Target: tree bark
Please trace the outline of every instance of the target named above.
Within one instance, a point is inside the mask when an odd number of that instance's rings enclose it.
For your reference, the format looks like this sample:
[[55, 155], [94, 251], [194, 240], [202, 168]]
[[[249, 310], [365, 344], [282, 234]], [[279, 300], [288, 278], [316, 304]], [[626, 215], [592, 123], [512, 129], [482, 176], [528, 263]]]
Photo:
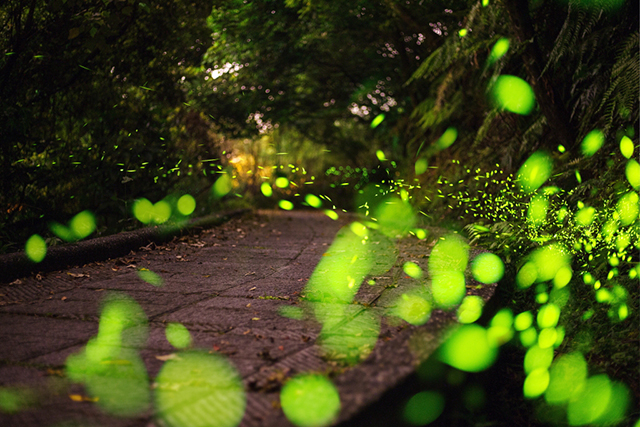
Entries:
[[543, 61], [541, 52], [535, 36], [535, 32], [529, 11], [528, 0], [504, 0], [504, 4], [512, 25], [512, 30], [517, 41], [524, 44], [522, 57], [529, 82], [535, 94], [538, 103], [554, 135], [550, 140], [564, 145], [568, 148], [573, 147], [576, 143], [576, 137], [570, 120], [570, 116], [560, 98], [548, 73], [542, 75]]

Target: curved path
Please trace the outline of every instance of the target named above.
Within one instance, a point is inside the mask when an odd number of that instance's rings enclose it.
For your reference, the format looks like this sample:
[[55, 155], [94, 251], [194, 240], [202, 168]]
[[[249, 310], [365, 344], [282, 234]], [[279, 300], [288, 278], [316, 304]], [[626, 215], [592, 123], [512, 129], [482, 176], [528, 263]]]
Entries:
[[[153, 382], [164, 363], [177, 352], [166, 339], [165, 330], [167, 322], [180, 322], [190, 331], [194, 347], [224, 355], [237, 369], [244, 383], [248, 403], [240, 426], [290, 426], [279, 406], [279, 390], [286, 379], [298, 373], [313, 371], [328, 374], [340, 393], [342, 408], [337, 422], [347, 420], [415, 370], [416, 365], [430, 355], [441, 342], [448, 326], [456, 323], [454, 314], [435, 310], [427, 324], [418, 327], [383, 316], [378, 341], [371, 354], [361, 364], [347, 368], [325, 360], [316, 341], [321, 325], [311, 320], [297, 320], [281, 316], [281, 306], [301, 307], [300, 293], [339, 229], [351, 220], [347, 214], [335, 222], [318, 212], [258, 211], [196, 235], [183, 237], [161, 246], [149, 245], [124, 257], [22, 279], [0, 287], [0, 389], [22, 390], [36, 402], [29, 408], [10, 415], [0, 413], [0, 426], [80, 425], [85, 426], [160, 426], [150, 411], [132, 418], [119, 418], [101, 412], [80, 385], [70, 383], [65, 376], [65, 362], [69, 355], [79, 352], [98, 331], [100, 304], [104, 296], [111, 291], [127, 294], [139, 304], [149, 320], [149, 337], [139, 353]], [[376, 279], [376, 285], [362, 285], [356, 296], [356, 308], [349, 313], [354, 319], [364, 310], [384, 312], [406, 288], [416, 283], [402, 272], [403, 263], [410, 260], [425, 268], [432, 243], [413, 238], [399, 241], [392, 255], [396, 257], [395, 267]], [[139, 269], [147, 269], [161, 277], [162, 286], [155, 286], [140, 279]], [[468, 286], [468, 292], [490, 299], [496, 286]]]

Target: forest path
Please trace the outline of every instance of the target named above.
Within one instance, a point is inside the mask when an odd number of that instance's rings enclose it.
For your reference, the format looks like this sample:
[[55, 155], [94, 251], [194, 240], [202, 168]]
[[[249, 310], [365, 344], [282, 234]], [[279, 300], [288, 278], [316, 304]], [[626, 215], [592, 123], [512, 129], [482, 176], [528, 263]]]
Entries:
[[[403, 262], [413, 261], [427, 271], [428, 256], [433, 244], [413, 238], [398, 240], [391, 252], [382, 255], [392, 260], [393, 268], [375, 278], [375, 285], [361, 284], [344, 322], [357, 324], [372, 312], [379, 328], [375, 347], [361, 363], [347, 368], [327, 359], [326, 350], [317, 339], [323, 327], [309, 315], [314, 309], [300, 297], [306, 284], [340, 228], [355, 218], [346, 214], [335, 222], [320, 212], [302, 211], [257, 211], [195, 235], [182, 237], [160, 246], [150, 245], [127, 256], [27, 278], [0, 287], [0, 387], [14, 390], [21, 386], [37, 403], [30, 408], [10, 415], [0, 413], [0, 426], [41, 426], [54, 425], [147, 426], [162, 425], [150, 409], [133, 417], [116, 417], [102, 411], [83, 387], [69, 382], [65, 374], [65, 362], [70, 355], [81, 352], [89, 340], [98, 334], [101, 303], [107, 294], [131, 297], [141, 307], [148, 319], [148, 339], [136, 349], [152, 382], [166, 362], [180, 353], [168, 342], [165, 332], [168, 322], [180, 322], [191, 332], [193, 347], [224, 356], [237, 370], [244, 384], [247, 405], [240, 426], [290, 426], [279, 406], [279, 392], [284, 381], [297, 374], [311, 371], [328, 374], [339, 391], [342, 408], [337, 421], [347, 420], [415, 370], [415, 366], [438, 347], [449, 326], [457, 323], [454, 313], [434, 310], [425, 326], [412, 326], [388, 314], [400, 295], [417, 284], [402, 271]], [[467, 294], [481, 295], [486, 302], [493, 294], [496, 285], [480, 287], [468, 281]], [[283, 306], [305, 314], [300, 320], [282, 316]], [[142, 268], [156, 273], [143, 280], [140, 274]], [[201, 416], [219, 416], [212, 412]]]

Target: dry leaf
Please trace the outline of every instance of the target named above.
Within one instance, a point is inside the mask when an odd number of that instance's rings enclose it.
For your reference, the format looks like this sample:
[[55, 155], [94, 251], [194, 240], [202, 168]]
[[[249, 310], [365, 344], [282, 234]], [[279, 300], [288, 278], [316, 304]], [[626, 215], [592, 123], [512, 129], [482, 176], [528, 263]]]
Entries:
[[22, 283], [23, 282], [19, 279], [16, 279], [16, 280], [10, 283], [9, 285], [21, 285]]
[[79, 273], [72, 273], [68, 272], [67, 274], [72, 277], [77, 278], [88, 277], [86, 278], [90, 277], [89, 274]]
[[159, 360], [164, 361], [175, 359], [179, 359], [179, 357], [177, 354], [173, 353], [170, 354], [162, 356], [155, 356], [155, 358]]
[[252, 291], [256, 289], [255, 285], [254, 287], [250, 288], [249, 291]]
[[68, 298], [65, 296], [64, 296], [60, 299], [63, 301], [64, 301]]
[[257, 321], [261, 319], [257, 317], [256, 317], [255, 317], [250, 320], [255, 321]]
[[245, 306], [248, 308], [252, 307], [251, 306], [251, 303], [249, 303]]

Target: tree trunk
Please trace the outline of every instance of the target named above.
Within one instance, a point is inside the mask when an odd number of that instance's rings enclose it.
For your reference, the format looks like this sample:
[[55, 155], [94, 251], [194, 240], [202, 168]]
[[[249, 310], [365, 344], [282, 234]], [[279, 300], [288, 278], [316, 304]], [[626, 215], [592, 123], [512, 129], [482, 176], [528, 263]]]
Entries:
[[[529, 11], [528, 0], [504, 0], [504, 4], [512, 25], [512, 29], [517, 41], [524, 44], [524, 49], [522, 55], [528, 80], [531, 85], [541, 109], [555, 137], [549, 140], [553, 143], [560, 143], [571, 149], [576, 143], [576, 137], [570, 121], [570, 117], [558, 94], [548, 73], [542, 75], [543, 63], [542, 55], [538, 44]], [[546, 146], [551, 149], [556, 147]]]

